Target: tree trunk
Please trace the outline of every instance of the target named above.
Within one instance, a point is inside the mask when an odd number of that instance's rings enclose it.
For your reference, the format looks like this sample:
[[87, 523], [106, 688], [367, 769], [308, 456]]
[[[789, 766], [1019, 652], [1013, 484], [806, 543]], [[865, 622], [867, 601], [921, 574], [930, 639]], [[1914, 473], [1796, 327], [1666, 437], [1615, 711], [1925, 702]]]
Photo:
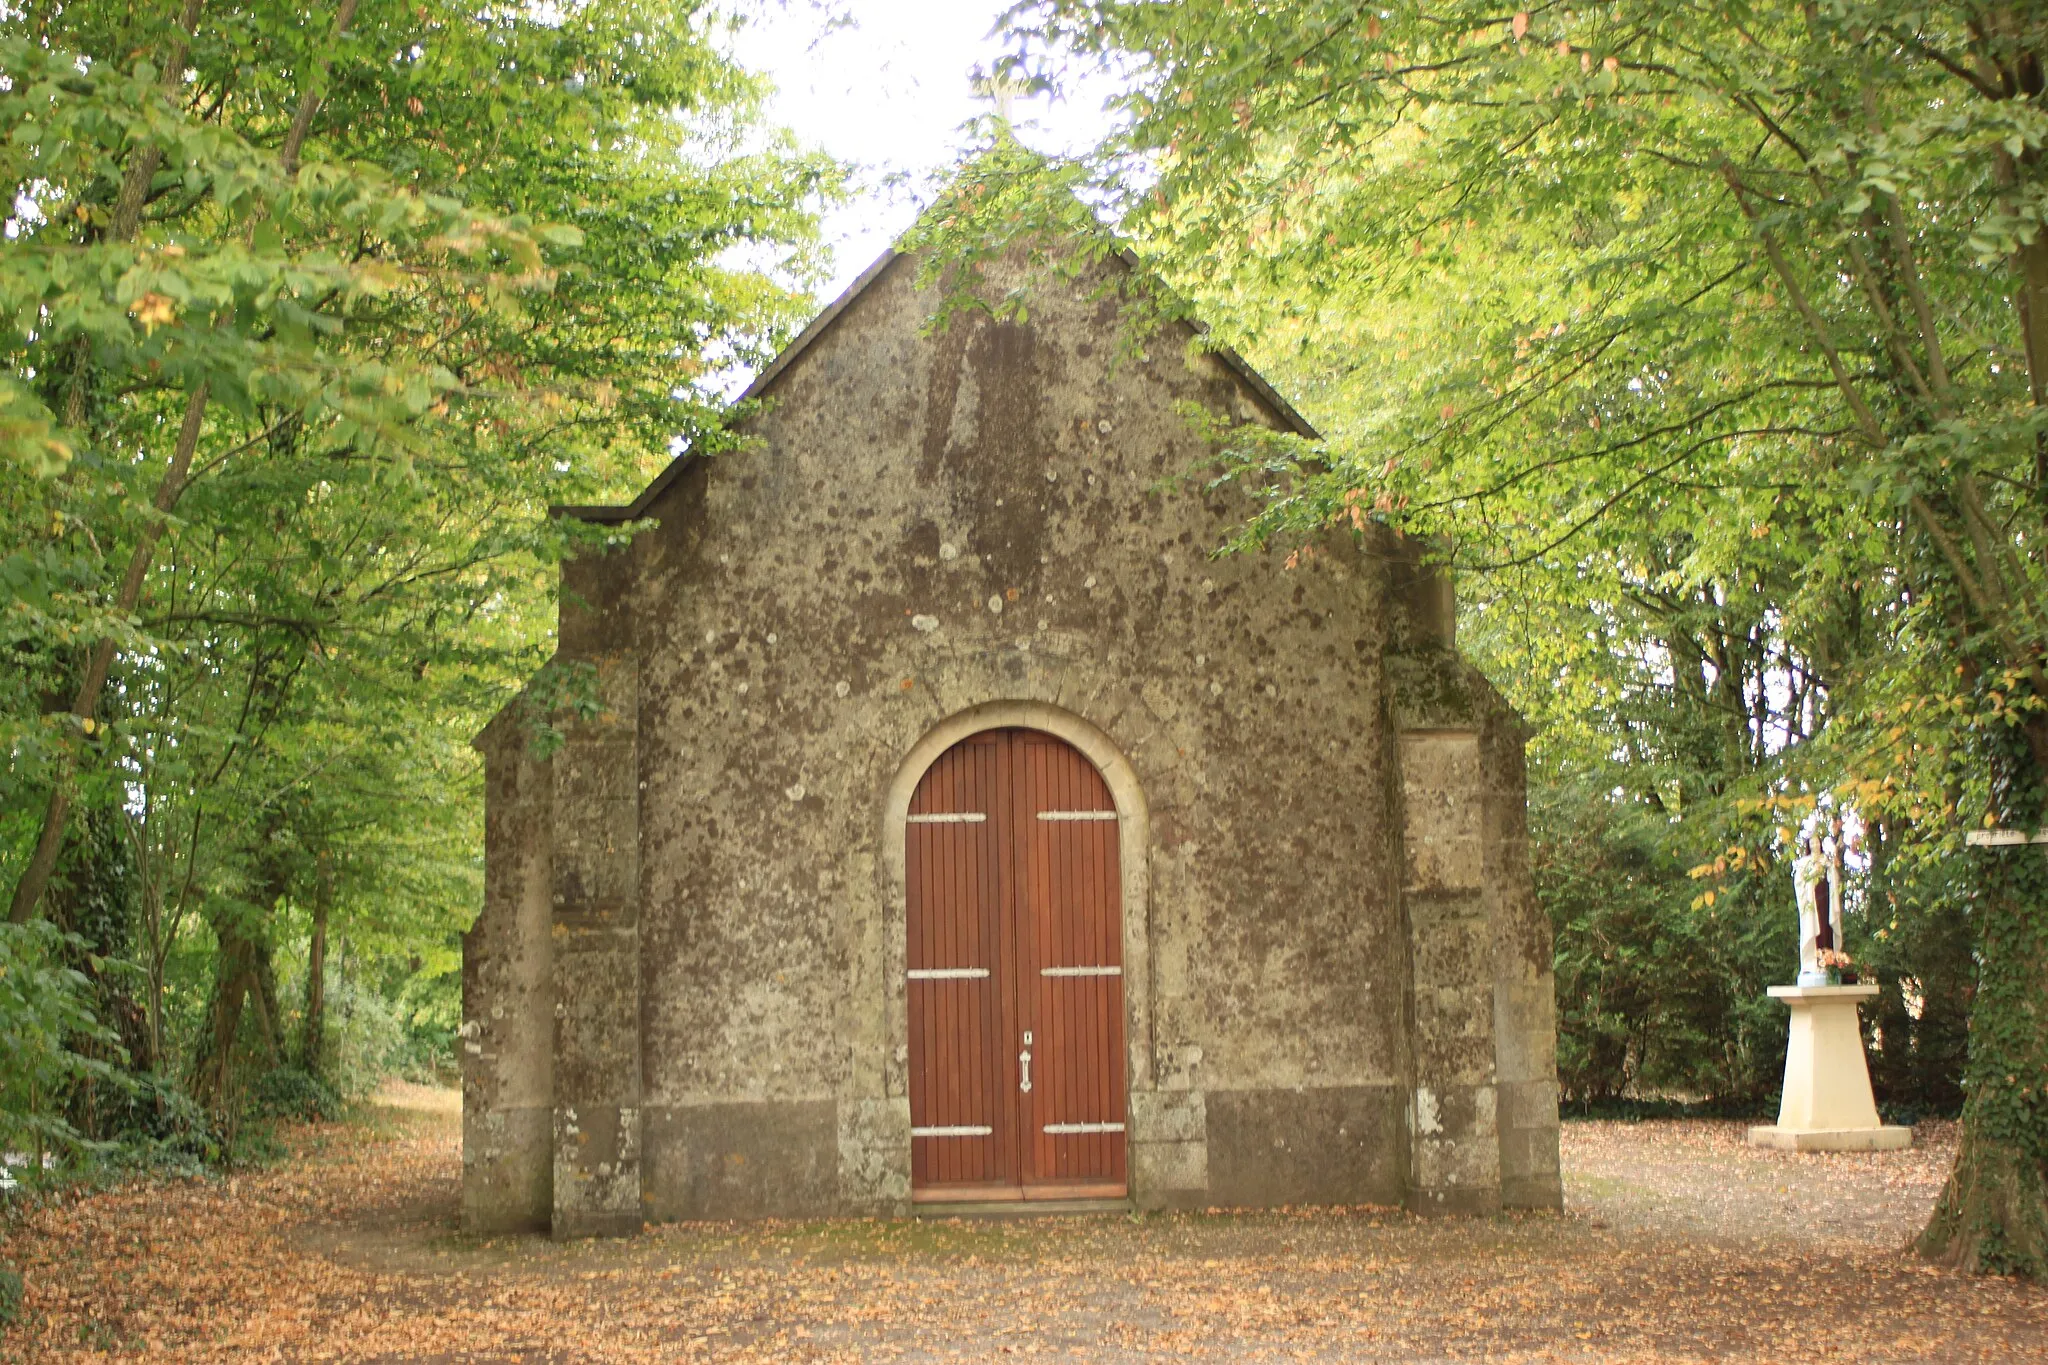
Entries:
[[253, 943], [226, 919], [216, 926], [219, 943], [215, 965], [214, 986], [205, 1021], [198, 1035], [191, 1087], [194, 1099], [209, 1110], [225, 1111], [233, 1075], [233, 1055], [247, 994], [253, 982]]
[[[1955, 1168], [1915, 1249], [1929, 1260], [1971, 1272], [2048, 1279], [2048, 1013], [2041, 984], [2048, 979], [2048, 851], [2034, 844], [1972, 849], [1977, 865], [1978, 987], [1974, 998], [1961, 1144]], [[2041, 802], [2037, 783], [2017, 801], [2004, 801], [2007, 825], [2028, 830], [2040, 826]], [[2004, 756], [2031, 781], [2039, 778], [2034, 765], [2017, 753]]]
[[283, 1017], [278, 1002], [273, 959], [267, 943], [258, 942], [253, 945], [250, 998], [256, 1007], [265, 1068], [273, 1069], [282, 1064], [284, 1057]]
[[305, 1001], [298, 1065], [312, 1075], [323, 1076], [325, 1063], [324, 988], [328, 921], [333, 895], [333, 872], [331, 854], [324, 851], [317, 855]]
[[[236, 1049], [244, 1012], [253, 1000], [269, 1067], [279, 1064], [276, 1000], [268, 940], [248, 912], [230, 907], [214, 919], [217, 947], [213, 993], [207, 1016], [198, 1036], [192, 1073], [193, 1098], [217, 1113], [230, 1113]], [[283, 862], [267, 859], [263, 863], [260, 896], [257, 902], [266, 917], [286, 892], [290, 880]]]
[[269, 947], [226, 924], [218, 929], [220, 940], [212, 997], [200, 1035], [192, 1075], [192, 1095], [204, 1105], [217, 1111], [227, 1108], [233, 1092], [236, 1049], [246, 1011], [254, 1010], [263, 1064], [273, 1068], [281, 1062], [274, 989], [270, 984]]

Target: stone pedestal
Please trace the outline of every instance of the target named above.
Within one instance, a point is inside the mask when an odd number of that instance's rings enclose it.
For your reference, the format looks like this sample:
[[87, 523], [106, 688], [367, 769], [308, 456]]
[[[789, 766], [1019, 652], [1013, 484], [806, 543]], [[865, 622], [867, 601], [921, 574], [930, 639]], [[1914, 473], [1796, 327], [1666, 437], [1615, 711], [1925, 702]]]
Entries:
[[1771, 987], [1769, 995], [1786, 1003], [1792, 1013], [1780, 1114], [1776, 1125], [1752, 1127], [1747, 1137], [1752, 1145], [1804, 1151], [1870, 1151], [1903, 1149], [1911, 1145], [1911, 1128], [1879, 1124], [1859, 1028], [1859, 1003], [1879, 994], [1875, 984], [1849, 986]]

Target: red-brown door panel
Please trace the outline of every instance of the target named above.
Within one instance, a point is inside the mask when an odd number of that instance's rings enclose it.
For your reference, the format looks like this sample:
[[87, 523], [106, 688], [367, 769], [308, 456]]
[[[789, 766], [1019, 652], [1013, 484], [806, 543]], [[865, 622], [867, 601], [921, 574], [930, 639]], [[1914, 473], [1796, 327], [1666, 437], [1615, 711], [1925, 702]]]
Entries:
[[914, 1192], [924, 1198], [965, 1197], [1015, 1187], [1018, 1193], [1119, 1192], [1126, 1187], [1126, 1100], [1119, 829], [1108, 787], [1084, 755], [1049, 735], [1013, 729], [980, 734], [942, 754], [918, 785], [907, 828], [909, 1010]]

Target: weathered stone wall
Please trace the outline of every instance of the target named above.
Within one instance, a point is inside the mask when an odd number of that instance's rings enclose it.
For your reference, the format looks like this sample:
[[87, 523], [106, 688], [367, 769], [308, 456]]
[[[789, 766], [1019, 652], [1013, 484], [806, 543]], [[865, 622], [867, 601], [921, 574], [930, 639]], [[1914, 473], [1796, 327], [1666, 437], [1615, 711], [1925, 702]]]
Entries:
[[552, 1037], [551, 842], [552, 775], [548, 764], [533, 762], [510, 715], [501, 717], [482, 739], [486, 765], [486, 887], [483, 911], [463, 942], [464, 1023], [461, 1043], [464, 1107], [462, 1222], [466, 1231], [484, 1233], [548, 1229], [552, 1218], [553, 1041]]
[[1241, 497], [1160, 489], [1206, 453], [1176, 404], [1195, 402], [1241, 420], [1275, 420], [1234, 374], [1166, 339], [1118, 363], [1115, 311], [1078, 289], [1042, 291], [1027, 326], [970, 318], [929, 339], [907, 260], [874, 282], [775, 385], [752, 452], [707, 462], [649, 510], [663, 525], [635, 546], [641, 689], [646, 1117], [650, 1211], [657, 1216], [903, 1207], [909, 1161], [899, 918], [881, 874], [882, 793], [918, 737], [951, 714], [995, 700], [1048, 703], [1100, 729], [1130, 762], [1150, 804], [1149, 977], [1127, 983], [1151, 1008], [1130, 1055], [1135, 1196], [1145, 1203], [1398, 1199], [1402, 1187], [1405, 961], [1382, 738], [1376, 565], [1339, 544], [1289, 574], [1269, 556], [1210, 557], [1250, 508]]
[[487, 764], [486, 907], [464, 946], [465, 1230], [484, 1232], [539, 1226], [563, 1237], [628, 1232], [643, 1223], [640, 1119], [638, 714], [637, 671], [624, 604], [631, 559], [613, 555], [575, 561], [565, 568], [556, 666], [582, 670], [569, 686], [594, 693], [598, 715], [566, 724], [560, 748], [540, 759], [518, 709], [507, 710], [477, 740]]
[[552, 757], [551, 883], [554, 1041], [553, 1232], [561, 1237], [635, 1230], [643, 1222], [640, 908], [642, 877], [638, 723], [641, 714], [637, 659], [618, 644], [630, 638], [628, 561], [622, 556], [583, 560], [565, 576], [559, 660], [589, 667], [600, 710], [594, 718], [566, 725], [563, 745]]
[[1109, 776], [1123, 822], [1132, 1197], [1145, 1206], [1380, 1201], [1464, 1209], [1527, 1201], [1555, 1167], [1555, 1109], [1535, 971], [1519, 833], [1519, 731], [1446, 646], [1448, 597], [1390, 543], [1334, 536], [1289, 572], [1274, 556], [1210, 554], [1252, 510], [1239, 493], [1167, 484], [1206, 456], [1184, 404], [1239, 422], [1280, 419], [1239, 373], [1168, 338], [1121, 356], [1115, 307], [1079, 285], [1039, 281], [1028, 325], [971, 317], [928, 337], [910, 260], [889, 266], [772, 384], [748, 451], [686, 465], [645, 511], [660, 522], [623, 553], [577, 565], [565, 583], [562, 655], [603, 663], [611, 709], [552, 760], [549, 868], [533, 874], [493, 835], [492, 884], [541, 875], [551, 887], [555, 1231], [605, 1231], [650, 1218], [906, 1211], [910, 1187], [899, 804], [931, 745], [979, 725], [1036, 723], [1078, 743]]
[[1484, 797], [1479, 735], [1471, 731], [1431, 728], [1400, 733], [1407, 863], [1404, 891], [1410, 931], [1414, 1084], [1410, 1117], [1411, 1157], [1409, 1203], [1423, 1211], [1484, 1212], [1499, 1205], [1499, 1160], [1496, 1117], [1493, 945], [1485, 882]]

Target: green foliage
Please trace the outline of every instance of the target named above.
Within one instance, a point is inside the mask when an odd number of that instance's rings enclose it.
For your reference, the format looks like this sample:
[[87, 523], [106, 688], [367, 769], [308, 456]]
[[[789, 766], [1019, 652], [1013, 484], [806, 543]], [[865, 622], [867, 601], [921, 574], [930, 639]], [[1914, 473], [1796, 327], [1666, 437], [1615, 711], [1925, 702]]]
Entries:
[[299, 1122], [331, 1121], [341, 1117], [345, 1109], [343, 1100], [334, 1088], [318, 1077], [295, 1067], [286, 1066], [262, 1074], [251, 1085], [248, 1096], [248, 1113], [258, 1118]]
[[[329, 965], [327, 992], [328, 1043], [319, 1078], [347, 1100], [366, 1096], [384, 1078], [395, 1075], [421, 1083], [449, 1084], [456, 1075], [455, 1039], [460, 1023], [460, 940], [451, 935], [440, 944], [396, 943], [359, 954], [352, 942], [348, 953]], [[304, 1000], [303, 971], [280, 972], [279, 995], [285, 1001]], [[304, 958], [300, 941], [287, 936], [281, 955], [294, 964]]]
[[[44, 921], [20, 925], [0, 924], [0, 1038], [7, 1042], [0, 1050], [0, 1152], [66, 1153], [78, 1150], [82, 1138], [62, 1116], [61, 1103], [69, 1088], [90, 1079], [113, 1083], [116, 1075], [107, 1063], [80, 1050], [81, 1046], [111, 1041], [111, 1035], [94, 1019], [87, 977], [62, 963], [64, 954], [79, 941]], [[40, 1160], [17, 1179], [41, 1179]]]
[[[2027, 87], [1974, 74], [2028, 69], [2048, 35], [2038, 16], [2009, 15], [1974, 29], [1957, 13], [1886, 3], [1846, 3], [1760, 14], [1659, 3], [1507, 14], [1482, 6], [1357, 8], [1314, 0], [1244, 10], [1219, 1], [1166, 8], [1117, 0], [1039, 0], [1010, 15], [1027, 66], [1041, 53], [1127, 62], [1136, 75], [1123, 130], [1092, 159], [1090, 185], [1197, 304], [1325, 415], [1332, 440], [1304, 464], [1249, 445], [1234, 473], [1272, 494], [1251, 543], [1379, 518], [1434, 536], [1455, 565], [1486, 572], [1476, 609], [1519, 617], [1478, 633], [1527, 685], [1518, 697], [1582, 749], [1650, 741], [1660, 752], [1625, 752], [1647, 795], [1662, 761], [1725, 769], [1700, 747], [1748, 749], [1752, 768], [1848, 704], [1868, 747], [1838, 749], [1821, 781], [1869, 780], [1856, 799], [1872, 806], [1925, 726], [1890, 735], [1896, 704], [1927, 698], [1926, 727], [2030, 715], [2045, 573], [2019, 534], [2044, 496], [2035, 439], [2047, 426], [2013, 288], [2048, 284], [2048, 241], [2031, 229], [2048, 199], [2039, 153], [2048, 117]], [[1957, 655], [1971, 672], [2012, 672], [1984, 714], [1958, 715]], [[1690, 687], [1708, 693], [1694, 715], [1661, 719], [1641, 707]], [[1744, 697], [1767, 676], [1789, 693], [1768, 715]]]
[[[481, 773], [469, 739], [547, 660], [555, 562], [617, 535], [547, 511], [635, 490], [683, 444], [714, 452], [728, 442], [720, 370], [771, 354], [808, 310], [816, 207], [837, 173], [761, 125], [759, 84], [720, 54], [721, 15], [692, 0], [629, 0], [490, 10], [399, 0], [293, 7], [203, 0], [188, 34], [178, 0], [130, 6], [30, 6], [0, 13], [0, 158], [13, 204], [0, 271], [0, 735], [0, 884], [33, 891], [16, 908], [79, 932], [67, 988], [98, 1017], [39, 1004], [55, 1053], [110, 1065], [120, 1048], [151, 1085], [138, 1099], [71, 1076], [9, 1096], [9, 1117], [68, 1101], [93, 1131], [200, 1154], [237, 1151], [249, 1082], [299, 1062], [309, 1026], [323, 1082], [354, 1093], [387, 1067], [432, 1071], [448, 1053], [459, 1009], [458, 942], [480, 899]], [[196, 1120], [169, 1098], [182, 1086], [210, 1112]], [[315, 943], [327, 957], [319, 993], [306, 990]]]
[[1566, 787], [1539, 787], [1533, 795], [1531, 817], [1535, 887], [1553, 923], [1559, 1011], [1559, 1081], [1564, 1100], [1582, 1108], [1662, 1095], [1688, 1096], [1757, 1111], [1775, 1094], [1782, 1077], [1786, 1016], [1763, 992], [1796, 972], [1794, 941], [1772, 896], [1778, 870], [1762, 867], [1736, 891], [1703, 906], [1682, 847], [1689, 832], [1612, 795]]
[[179, 1086], [159, 1076], [145, 1073], [121, 1077], [121, 1085], [104, 1087], [92, 1135], [102, 1145], [95, 1163], [110, 1171], [136, 1170], [193, 1176], [220, 1161], [225, 1149], [223, 1139], [210, 1115]]
[[565, 742], [564, 722], [588, 722], [600, 715], [603, 709], [596, 666], [586, 660], [565, 660], [552, 659], [530, 678], [515, 705], [519, 719], [527, 733], [529, 747], [535, 760], [543, 760], [558, 752]]
[[24, 1283], [22, 1274], [0, 1264], [0, 1327], [10, 1326], [18, 1320], [24, 1293]]
[[[2048, 20], [2036, 6], [1965, 10], [1872, 0], [1767, 8], [1648, 1], [1514, 12], [1463, 0], [1445, 5], [1024, 0], [1008, 16], [1020, 66], [1056, 80], [1063, 62], [1102, 61], [1131, 76], [1116, 135], [1052, 181], [1085, 187], [1226, 336], [1307, 402], [1329, 441], [1241, 440], [1219, 471], [1267, 498], [1243, 545], [1300, 544], [1380, 520], [1429, 537], [1442, 560], [1466, 572], [1470, 649], [1542, 728], [1531, 771], [1608, 790], [1672, 821], [1668, 851], [1703, 858], [1702, 907], [1735, 897], [1817, 808], [1853, 811], [1900, 862], [1969, 858], [1964, 829], [2034, 819], [1990, 774], [2008, 762], [2048, 767], [2048, 373], [2048, 89]], [[1914, 944], [1951, 964], [1962, 936], [1979, 952], [1970, 1063], [2005, 1030], [2048, 1037], [2048, 1020], [1992, 987], [2031, 953], [2026, 932], [1980, 915], [1965, 936], [1885, 900], [1862, 928], [1900, 978], [1934, 970], [1898, 957]], [[1966, 1116], [1984, 1151], [1958, 1173], [2033, 1170], [2032, 1193], [1974, 1207], [2006, 1229], [2042, 1226], [2037, 1153], [1972, 1097]], [[1760, 882], [1752, 928], [1790, 915]], [[1927, 1061], [1944, 1044], [1891, 1023]], [[1659, 944], [1673, 925], [1658, 916], [1631, 928]], [[2045, 913], [2036, 899], [2004, 896], [2016, 917]], [[1562, 948], [1593, 961], [1594, 939]]]

